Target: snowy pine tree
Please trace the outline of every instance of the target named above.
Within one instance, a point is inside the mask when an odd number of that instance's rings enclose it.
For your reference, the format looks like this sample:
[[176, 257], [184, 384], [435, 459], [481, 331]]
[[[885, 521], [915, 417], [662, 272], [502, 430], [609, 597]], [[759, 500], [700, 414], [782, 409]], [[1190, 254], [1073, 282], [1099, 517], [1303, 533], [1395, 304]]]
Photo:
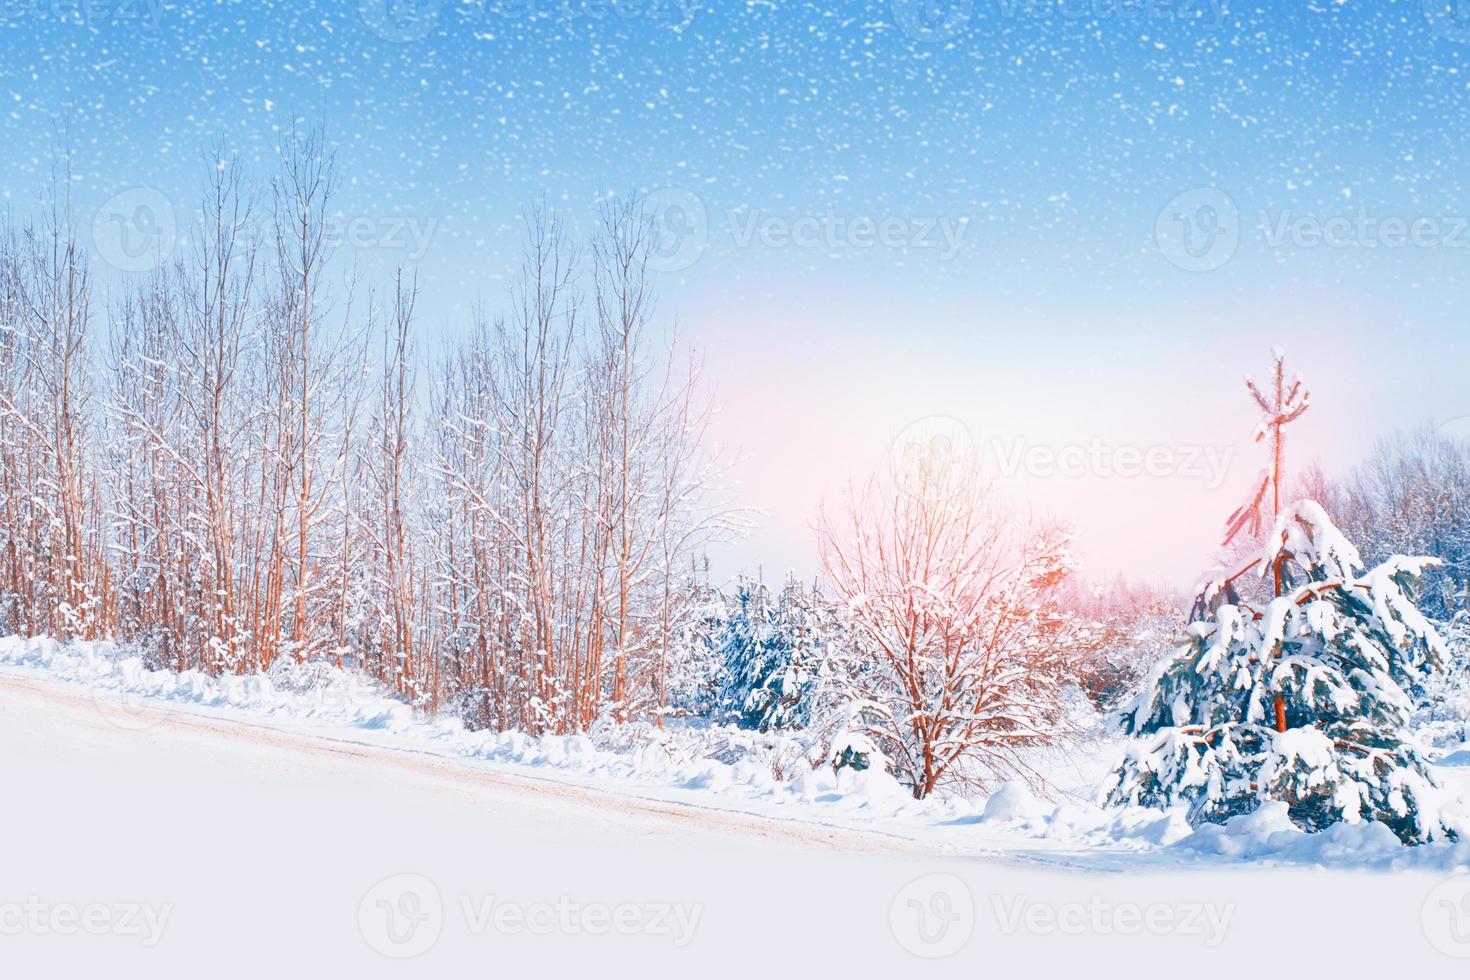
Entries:
[[[1360, 557], [1318, 504], [1305, 500], [1283, 508], [1280, 503], [1282, 427], [1300, 415], [1306, 400], [1299, 379], [1287, 387], [1278, 353], [1274, 403], [1253, 392], [1269, 416], [1257, 430], [1258, 442], [1271, 435], [1272, 463], [1249, 505], [1231, 517], [1231, 535], [1259, 518], [1250, 512], [1272, 498], [1275, 520], [1263, 555], [1247, 568], [1203, 588], [1183, 646], [1150, 674], [1144, 693], [1124, 721], [1136, 739], [1120, 769], [1108, 802], [1159, 807], [1187, 803], [1192, 823], [1221, 822], [1272, 801], [1284, 801], [1294, 823], [1313, 831], [1337, 822], [1381, 821], [1409, 844], [1449, 835], [1437, 812], [1438, 785], [1404, 735], [1416, 695], [1447, 658], [1443, 642], [1411, 598], [1420, 573], [1435, 560], [1394, 556], [1366, 573]], [[1255, 604], [1240, 600], [1234, 582], [1256, 567], [1272, 582], [1272, 598]]]
[[719, 647], [727, 671], [723, 706], [737, 717], [741, 726], [762, 731], [803, 727], [809, 720], [811, 697], [820, 673], [821, 654], [823, 647], [820, 602], [818, 595], [808, 595], [797, 581], [790, 578], [774, 600], [764, 583], [741, 581], [728, 604], [730, 611]]
[[[1188, 627], [1186, 644], [1151, 675], [1148, 689], [1126, 722], [1137, 739], [1121, 769], [1110, 802], [1154, 806], [1189, 803], [1192, 822], [1219, 822], [1274, 800], [1285, 801], [1295, 824], [1314, 831], [1340, 821], [1379, 820], [1407, 843], [1424, 842], [1446, 834], [1435, 810], [1439, 787], [1404, 735], [1417, 692], [1447, 656], [1442, 640], [1409, 596], [1420, 572], [1434, 561], [1397, 556], [1365, 574], [1357, 554], [1315, 502], [1302, 501], [1282, 514], [1266, 558], [1296, 584], [1261, 609], [1235, 602], [1232, 590], [1220, 582], [1205, 595], [1206, 615]], [[1278, 700], [1284, 713], [1284, 731], [1274, 724]]]
[[789, 578], [771, 612], [769, 642], [759, 646], [747, 664], [749, 691], [743, 704], [742, 719], [747, 726], [764, 731], [802, 727], [809, 721], [812, 693], [818, 679], [821, 660], [820, 597], [815, 594], [808, 596], [795, 578]]
[[759, 580], [741, 578], [736, 582], [733, 593], [725, 601], [725, 617], [722, 626], [715, 635], [715, 650], [717, 658], [722, 665], [720, 691], [717, 701], [718, 713], [724, 716], [740, 718], [753, 687], [753, 678], [759, 675], [759, 665], [768, 655], [764, 648], [771, 641], [767, 623], [771, 602], [768, 588]]
[[719, 715], [725, 677], [724, 665], [720, 658], [730, 617], [726, 598], [718, 588], [708, 585], [694, 575], [687, 587], [690, 615], [670, 649], [669, 714], [676, 716], [714, 717]]

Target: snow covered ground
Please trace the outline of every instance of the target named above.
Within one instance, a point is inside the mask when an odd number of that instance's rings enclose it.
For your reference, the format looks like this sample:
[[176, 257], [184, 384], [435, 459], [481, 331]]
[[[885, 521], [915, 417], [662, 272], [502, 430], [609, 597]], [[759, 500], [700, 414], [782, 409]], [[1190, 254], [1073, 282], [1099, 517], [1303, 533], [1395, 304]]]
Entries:
[[[92, 647], [0, 639], [0, 969], [6, 975], [382, 975], [401, 973], [409, 953], [421, 968], [604, 974], [779, 975], [810, 971], [857, 977], [917, 971], [1071, 970], [1109, 977], [1176, 967], [1219, 977], [1263, 967], [1449, 976], [1470, 952], [1470, 844], [1404, 849], [1378, 827], [1302, 836], [1272, 813], [1192, 834], [1171, 814], [1097, 812], [1083, 800], [1043, 804], [1011, 790], [975, 804], [912, 803], [878, 779], [813, 776], [781, 784], [753, 766], [679, 757], [672, 742], [614, 754], [584, 740], [488, 735], [414, 717], [345, 674], [219, 680], [151, 671]], [[1110, 764], [1105, 748], [1071, 761], [1078, 791]]]

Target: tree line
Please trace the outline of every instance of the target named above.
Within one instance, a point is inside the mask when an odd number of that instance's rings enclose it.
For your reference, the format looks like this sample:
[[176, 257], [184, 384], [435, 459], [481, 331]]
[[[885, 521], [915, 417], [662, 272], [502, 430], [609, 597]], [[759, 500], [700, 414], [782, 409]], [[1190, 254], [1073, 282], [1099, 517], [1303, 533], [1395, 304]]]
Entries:
[[[589, 241], [577, 241], [556, 213], [536, 208], [524, 221], [524, 249], [499, 315], [477, 314], [465, 335], [432, 358], [420, 352], [416, 281], [402, 271], [384, 288], [332, 290], [329, 220], [340, 175], [320, 131], [288, 131], [275, 172], [261, 185], [224, 149], [207, 156], [195, 231], [182, 255], [100, 303], [72, 223], [64, 174], [33, 217], [0, 230], [0, 631], [121, 642], [164, 670], [256, 674], [289, 663], [323, 662], [361, 671], [417, 707], [454, 713], [474, 726], [540, 733], [586, 732], [596, 722], [654, 721], [711, 701], [700, 689], [722, 675], [732, 637], [711, 644], [710, 588], [698, 566], [708, 543], [739, 528], [718, 492], [719, 471], [704, 446], [710, 415], [696, 360], [662, 339], [650, 274], [658, 229], [636, 199], [606, 201]], [[1068, 673], [1061, 596], [1070, 569], [1063, 535], [1020, 519], [956, 461], [918, 446], [902, 472], [881, 474], [826, 511], [817, 529], [833, 598], [811, 607], [791, 597], [778, 607], [798, 636], [792, 649], [765, 644], [767, 601], [747, 594], [746, 626], [760, 653], [735, 680], [745, 720], [759, 726], [822, 722], [825, 743], [863, 741], [921, 797], [945, 783], [983, 782], [1024, 768], [1023, 749], [1053, 739]], [[819, 631], [829, 639], [820, 720], [802, 702], [804, 663]]]
[[[903, 446], [897, 463], [823, 508], [814, 528], [822, 560], [820, 589], [740, 583], [731, 595], [712, 588], [698, 566], [709, 542], [739, 531], [708, 450], [700, 364], [657, 329], [651, 263], [659, 247], [657, 227], [636, 199], [606, 201], [586, 241], [546, 208], [525, 217], [522, 257], [497, 315], [478, 312], [465, 335], [430, 356], [421, 348], [417, 281], [402, 271], [381, 288], [334, 290], [327, 284], [337, 166], [320, 132], [288, 131], [272, 177], [258, 184], [227, 151], [208, 156], [194, 232], [183, 255], [99, 302], [60, 174], [31, 218], [0, 225], [0, 632], [120, 641], [166, 670], [250, 674], [307, 661], [359, 670], [424, 711], [448, 711], [479, 727], [559, 734], [684, 712], [765, 729], [805, 729], [818, 750], [812, 764], [880, 766], [919, 795], [1039, 778], [1031, 751], [1067, 738], [1074, 690], [1108, 710], [1137, 687], [1187, 624], [1170, 597], [1148, 590], [1088, 594], [1076, 577], [1065, 531], [1010, 504], [944, 445]], [[1464, 610], [1470, 551], [1470, 456], [1464, 443], [1431, 432], [1389, 441], [1344, 481], [1309, 472], [1297, 494], [1319, 499], [1375, 562], [1403, 552], [1431, 555], [1424, 609], [1441, 620]], [[1287, 513], [1278, 453], [1248, 512]], [[1287, 592], [1287, 581], [1231, 575], [1219, 595]], [[1271, 528], [1240, 526], [1232, 547], [1258, 557]], [[1291, 699], [1271, 693], [1277, 729], [1293, 720]], [[1273, 575], [1295, 567], [1280, 554]]]
[[655, 331], [649, 262], [657, 243], [652, 222], [635, 199], [605, 203], [590, 242], [576, 241], [557, 216], [538, 209], [526, 219], [522, 260], [500, 315], [477, 314], [467, 336], [433, 359], [419, 353], [416, 281], [403, 272], [384, 288], [336, 295], [327, 282], [337, 165], [320, 132], [289, 132], [274, 176], [258, 186], [227, 151], [208, 158], [196, 231], [181, 258], [128, 284], [103, 308], [72, 223], [65, 176], [55, 180], [36, 216], [0, 229], [0, 630], [136, 644], [167, 669], [252, 673], [289, 661], [326, 660], [360, 669], [427, 710], [451, 706], [479, 725], [539, 732], [583, 730], [598, 715], [657, 717], [668, 703], [671, 649], [696, 610], [691, 571], [706, 542], [729, 529], [729, 516], [712, 494], [714, 469], [700, 447], [708, 419], [697, 363]]

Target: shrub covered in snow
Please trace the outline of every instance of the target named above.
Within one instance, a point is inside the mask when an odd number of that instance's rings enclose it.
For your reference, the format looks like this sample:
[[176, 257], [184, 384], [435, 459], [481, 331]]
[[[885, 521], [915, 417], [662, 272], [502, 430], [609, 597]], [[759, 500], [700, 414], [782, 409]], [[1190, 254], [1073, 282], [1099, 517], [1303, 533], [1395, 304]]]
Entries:
[[862, 733], [885, 755], [894, 774], [920, 800], [934, 793], [970, 793], [1016, 778], [1037, 782], [1028, 753], [1057, 743], [1065, 732], [1066, 694], [1076, 679], [1074, 619], [1063, 603], [1075, 563], [1066, 529], [1039, 521], [1002, 499], [970, 461], [954, 458], [943, 445], [918, 444], [906, 447], [901, 464], [824, 512], [818, 528], [824, 568], [843, 607], [847, 627], [844, 662], [833, 669], [847, 699], [864, 705]]

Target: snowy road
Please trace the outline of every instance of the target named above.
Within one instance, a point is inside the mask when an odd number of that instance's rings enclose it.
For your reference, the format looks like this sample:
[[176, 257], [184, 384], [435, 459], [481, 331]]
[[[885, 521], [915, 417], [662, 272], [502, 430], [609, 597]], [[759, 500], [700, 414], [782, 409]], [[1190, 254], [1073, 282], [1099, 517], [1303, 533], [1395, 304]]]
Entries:
[[1027, 976], [1243, 975], [1247, 972], [1448, 977], [1465, 969], [1445, 952], [1470, 952], [1470, 902], [1460, 912], [1439, 876], [1244, 867], [1108, 875], [943, 853], [892, 837], [645, 800], [374, 746], [174, 711], [150, 728], [119, 726], [83, 689], [0, 671], [0, 976], [325, 977], [475, 971], [475, 975], [598, 976], [985, 976], [1025, 970]]

